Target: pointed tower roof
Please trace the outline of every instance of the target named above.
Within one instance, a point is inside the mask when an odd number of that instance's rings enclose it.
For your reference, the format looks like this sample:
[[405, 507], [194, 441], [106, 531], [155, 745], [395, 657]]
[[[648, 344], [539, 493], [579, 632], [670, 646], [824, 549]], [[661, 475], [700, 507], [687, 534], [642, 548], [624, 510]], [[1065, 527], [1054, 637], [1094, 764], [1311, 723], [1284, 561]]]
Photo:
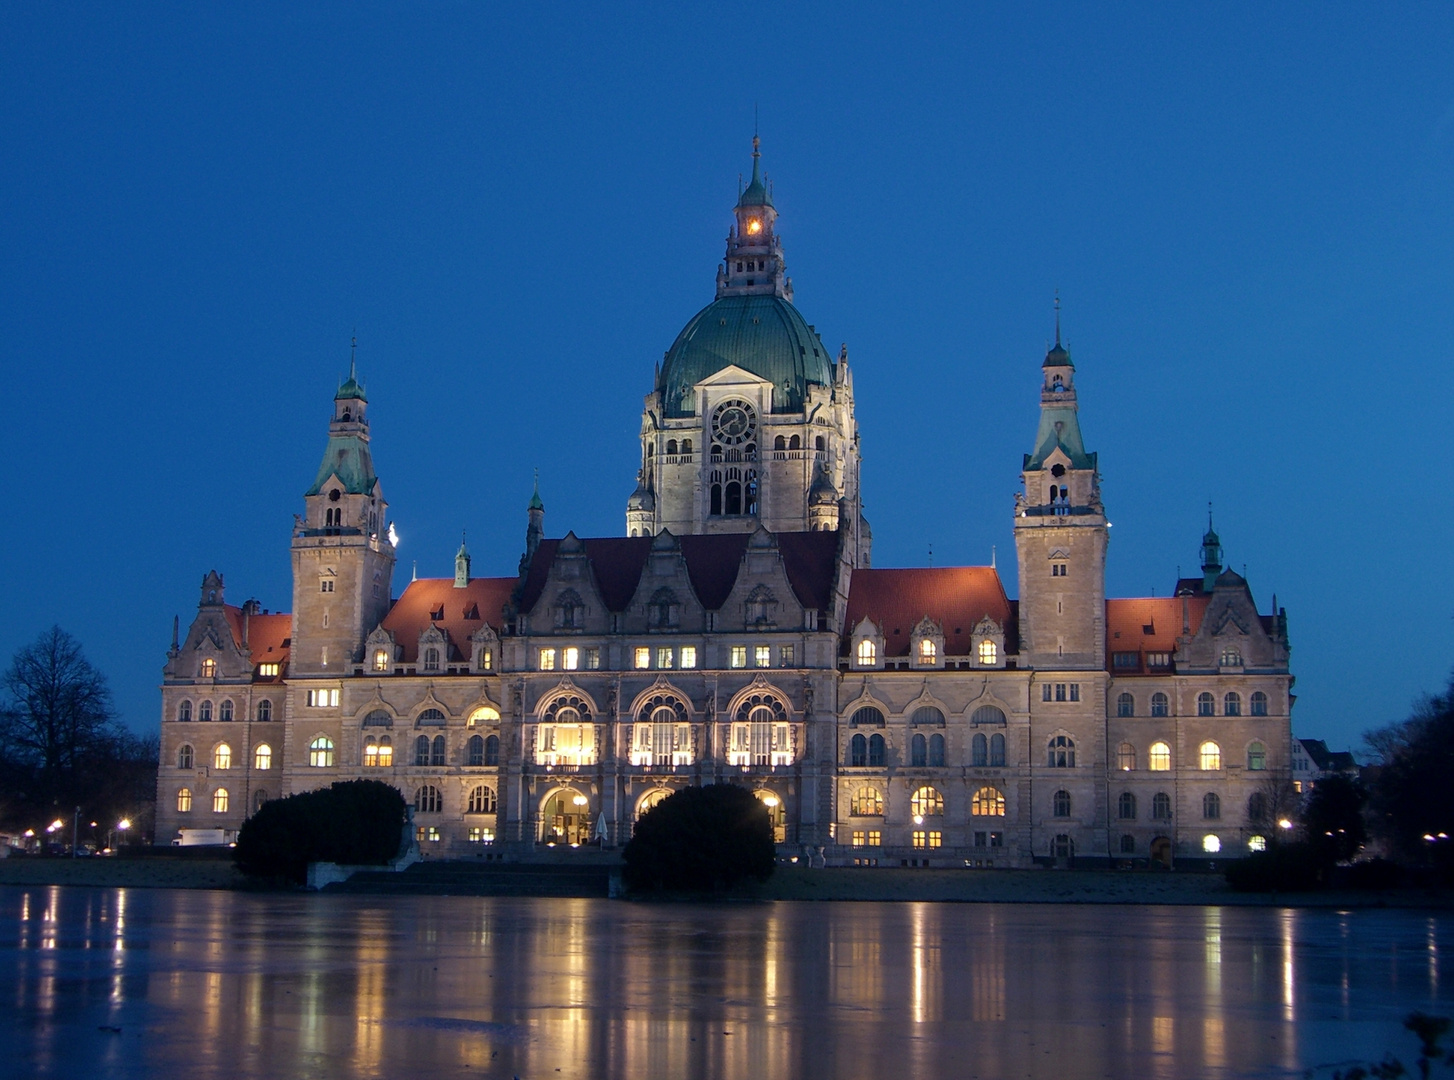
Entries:
[[740, 208], [752, 206], [773, 206], [771, 195], [764, 182], [761, 171], [760, 158], [760, 138], [754, 133], [753, 142], [753, 166], [751, 179], [748, 185], [742, 192], [736, 205]]
[[367, 401], [364, 387], [357, 381], [356, 368], [356, 337], [351, 344], [350, 369], [348, 379], [341, 384], [335, 397], [335, 401], [348, 400], [360, 400]]
[[1056, 449], [1060, 449], [1070, 461], [1070, 467], [1077, 469], [1095, 469], [1097, 455], [1086, 451], [1078, 421], [1078, 408], [1074, 383], [1074, 368], [1069, 353], [1061, 343], [1059, 301], [1057, 294], [1055, 319], [1056, 327], [1055, 344], [1049, 349], [1042, 365], [1044, 376], [1041, 398], [1041, 416], [1035, 439], [1033, 452], [1025, 457], [1024, 469], [1028, 471], [1041, 469], [1045, 461]]
[[537, 510], [542, 511], [545, 509], [539, 493], [538, 482], [538, 470], [535, 477], [533, 493], [527, 508], [529, 510]]

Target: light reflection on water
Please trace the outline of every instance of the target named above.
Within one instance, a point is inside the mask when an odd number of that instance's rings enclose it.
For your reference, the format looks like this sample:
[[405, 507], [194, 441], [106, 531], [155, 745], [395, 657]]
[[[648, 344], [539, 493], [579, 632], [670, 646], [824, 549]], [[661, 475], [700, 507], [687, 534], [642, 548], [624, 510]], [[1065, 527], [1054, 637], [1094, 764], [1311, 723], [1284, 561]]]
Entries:
[[1439, 962], [1452, 920], [1417, 912], [1033, 905], [873, 904], [655, 905], [583, 900], [281, 896], [154, 890], [89, 890], [0, 888], [0, 1047], [0, 1075], [42, 1076], [394, 1077], [407, 1075], [799, 1078], [941, 1076], [1297, 1076], [1306, 1065], [1410, 1049], [1398, 1023], [1412, 1009], [1454, 1012], [1439, 996]]

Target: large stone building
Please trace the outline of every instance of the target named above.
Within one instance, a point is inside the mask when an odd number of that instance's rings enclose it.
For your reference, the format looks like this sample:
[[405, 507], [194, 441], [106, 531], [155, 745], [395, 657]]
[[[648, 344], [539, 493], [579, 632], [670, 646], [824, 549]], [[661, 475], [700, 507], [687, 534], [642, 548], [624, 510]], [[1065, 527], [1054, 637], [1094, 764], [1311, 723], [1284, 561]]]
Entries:
[[1289, 777], [1291, 688], [1284, 612], [1259, 613], [1245, 579], [1223, 568], [1219, 538], [1208, 527], [1201, 577], [1180, 580], [1166, 598], [1106, 599], [1107, 528], [1096, 460], [1081, 438], [1075, 366], [1058, 339], [1040, 366], [1040, 416], [1013, 511], [1021, 598], [1010, 600], [994, 567], [875, 569], [860, 500], [860, 448], [847, 348], [831, 352], [794, 306], [774, 209], [754, 144], [752, 181], [740, 194], [712, 302], [688, 322], [658, 367], [641, 419], [639, 472], [621, 537], [547, 539], [538, 491], [528, 507], [524, 552], [515, 576], [475, 578], [462, 544], [453, 579], [415, 580], [394, 597], [395, 547], [371, 453], [366, 394], [352, 373], [335, 397], [323, 460], [292, 531], [292, 614], [226, 604], [221, 575], [206, 575], [196, 618], [183, 637], [175, 629], [164, 677], [157, 841], [167, 843], [183, 828], [236, 828], [264, 800], [355, 776], [384, 778], [408, 797], [426, 853], [520, 858], [544, 845], [623, 844], [640, 813], [680, 786], [724, 781], [750, 786], [770, 809], [783, 853], [854, 865], [996, 865], [1211, 860], [1265, 844], [1276, 781]]

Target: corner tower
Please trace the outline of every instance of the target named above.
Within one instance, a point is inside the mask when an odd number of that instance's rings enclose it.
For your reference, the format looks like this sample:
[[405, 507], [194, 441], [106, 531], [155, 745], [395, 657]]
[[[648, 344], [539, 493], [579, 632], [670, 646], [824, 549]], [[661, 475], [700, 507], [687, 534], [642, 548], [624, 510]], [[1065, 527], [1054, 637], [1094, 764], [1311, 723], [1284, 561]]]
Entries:
[[1096, 455], [1085, 450], [1079, 425], [1073, 362], [1061, 342], [1057, 309], [1056, 340], [1042, 364], [1041, 414], [1033, 451], [1024, 458], [1022, 477], [1024, 491], [1016, 497], [1014, 528], [1020, 585], [1019, 617], [1022, 665], [1039, 669], [1100, 669], [1105, 661], [1105, 565], [1108, 529], [1100, 492]]
[[641, 467], [626, 509], [627, 535], [753, 532], [761, 525], [772, 531], [846, 530], [855, 566], [868, 563], [868, 531], [861, 517], [859, 494], [859, 446], [847, 349], [832, 353], [795, 307], [771, 190], [761, 170], [760, 141], [754, 136], [751, 178], [733, 208], [734, 221], [716, 277], [716, 298], [688, 322], [658, 366], [654, 389], [646, 398], [640, 434]]
[[292, 543], [293, 583], [293, 618], [290, 673], [296, 676], [343, 676], [360, 656], [364, 637], [380, 622], [390, 607], [392, 572], [396, 557], [386, 518], [387, 506], [372, 464], [366, 396], [351, 363], [350, 375], [335, 395], [325, 451], [316, 478], [305, 494], [305, 514], [295, 519]]

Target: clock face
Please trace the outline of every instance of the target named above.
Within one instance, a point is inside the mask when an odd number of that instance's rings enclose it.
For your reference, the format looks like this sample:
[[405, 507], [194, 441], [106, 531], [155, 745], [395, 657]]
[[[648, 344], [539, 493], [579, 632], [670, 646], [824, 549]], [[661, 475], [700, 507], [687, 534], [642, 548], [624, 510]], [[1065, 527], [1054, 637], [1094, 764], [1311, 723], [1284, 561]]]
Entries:
[[734, 406], [723, 411], [719, 418], [719, 427], [722, 432], [730, 436], [735, 436], [743, 434], [749, 425], [749, 419], [743, 410]]
[[754, 428], [754, 419], [749, 407], [745, 403], [738, 401], [730, 401], [722, 404], [716, 410], [713, 424], [715, 441], [725, 445], [738, 445], [751, 438]]

